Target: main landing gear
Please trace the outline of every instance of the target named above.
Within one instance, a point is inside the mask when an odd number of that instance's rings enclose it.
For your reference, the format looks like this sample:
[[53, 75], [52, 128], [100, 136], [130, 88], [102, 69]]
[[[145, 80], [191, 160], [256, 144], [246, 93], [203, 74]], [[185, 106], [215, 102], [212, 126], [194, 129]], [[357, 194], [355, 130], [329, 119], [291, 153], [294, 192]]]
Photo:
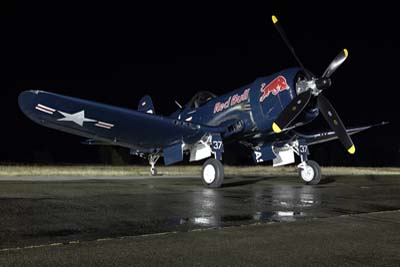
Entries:
[[299, 177], [308, 185], [314, 185], [319, 184], [319, 183], [321, 179], [321, 169], [318, 163], [314, 161], [308, 159], [309, 150], [308, 152], [308, 146], [304, 144], [298, 144], [297, 149], [293, 150], [300, 156], [301, 162], [297, 167], [298, 167], [299, 171]]
[[224, 152], [223, 143], [220, 134], [214, 134], [209, 137], [209, 145], [211, 150], [211, 154], [215, 157], [207, 159], [203, 165], [202, 172], [202, 180], [204, 185], [210, 188], [218, 188], [222, 185], [224, 178], [224, 167], [221, 162], [222, 158], [222, 153]]
[[314, 161], [310, 160], [309, 161], [300, 163], [298, 166], [299, 172], [299, 176], [306, 184], [311, 185], [315, 185], [319, 183], [321, 179], [321, 169], [318, 163]]

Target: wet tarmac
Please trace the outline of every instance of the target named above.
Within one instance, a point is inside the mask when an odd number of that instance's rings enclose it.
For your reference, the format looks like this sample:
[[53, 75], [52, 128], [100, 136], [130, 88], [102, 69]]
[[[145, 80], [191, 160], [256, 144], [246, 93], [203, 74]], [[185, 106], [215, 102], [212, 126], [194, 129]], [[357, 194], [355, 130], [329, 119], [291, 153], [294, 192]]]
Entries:
[[357, 215], [400, 210], [400, 177], [392, 176], [330, 176], [317, 186], [305, 186], [295, 177], [235, 177], [227, 178], [223, 187], [219, 189], [209, 189], [202, 187], [199, 177], [185, 178], [171, 178], [117, 179], [102, 180], [64, 177], [55, 182], [37, 177], [27, 181], [0, 181], [0, 253], [28, 247], [45, 246], [51, 244], [71, 244], [102, 239], [117, 239], [122, 237], [175, 232], [180, 233], [191, 232], [198, 229], [221, 228], [232, 226], [242, 226], [258, 224], [264, 225], [292, 222], [305, 222], [317, 219], [333, 218], [345, 215]]

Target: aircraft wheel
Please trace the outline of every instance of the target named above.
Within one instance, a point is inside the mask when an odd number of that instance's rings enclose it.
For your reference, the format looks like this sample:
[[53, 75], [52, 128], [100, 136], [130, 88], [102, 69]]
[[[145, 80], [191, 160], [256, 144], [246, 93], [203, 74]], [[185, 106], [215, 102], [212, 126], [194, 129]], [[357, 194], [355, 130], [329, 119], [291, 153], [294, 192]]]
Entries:
[[310, 161], [305, 162], [302, 167], [300, 167], [299, 171], [299, 175], [302, 180], [308, 185], [316, 185], [320, 182], [321, 178], [321, 169], [318, 163], [314, 161], [310, 160]]
[[224, 179], [224, 169], [223, 164], [218, 160], [213, 158], [209, 158], [203, 165], [202, 172], [202, 176], [203, 184], [208, 187], [213, 188], [217, 188], [221, 187], [222, 184]]
[[157, 169], [155, 167], [151, 167], [150, 170], [151, 176], [157, 176]]

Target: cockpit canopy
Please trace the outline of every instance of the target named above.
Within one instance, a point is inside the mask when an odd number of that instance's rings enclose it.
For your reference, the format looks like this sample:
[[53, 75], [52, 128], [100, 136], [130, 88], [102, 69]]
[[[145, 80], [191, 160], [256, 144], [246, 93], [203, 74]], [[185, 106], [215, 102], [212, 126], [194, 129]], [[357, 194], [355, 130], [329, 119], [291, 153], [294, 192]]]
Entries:
[[209, 101], [217, 97], [216, 95], [208, 91], [201, 91], [197, 93], [192, 97], [192, 98], [187, 104], [186, 106], [192, 109], [196, 109], [205, 104]]

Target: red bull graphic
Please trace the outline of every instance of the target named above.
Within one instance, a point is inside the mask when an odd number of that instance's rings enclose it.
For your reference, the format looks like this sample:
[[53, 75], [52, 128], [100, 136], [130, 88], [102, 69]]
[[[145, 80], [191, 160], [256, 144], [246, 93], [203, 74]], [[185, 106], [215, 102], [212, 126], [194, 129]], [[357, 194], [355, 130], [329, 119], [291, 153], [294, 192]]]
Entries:
[[225, 102], [217, 102], [214, 107], [214, 114], [220, 112], [245, 101], [248, 100], [250, 88], [249, 88], [245, 90], [244, 91], [241, 95], [237, 94], [234, 95], [229, 97]]
[[267, 85], [264, 83], [261, 84], [261, 88], [260, 90], [262, 94], [262, 95], [260, 98], [260, 102], [263, 102], [270, 94], [271, 93], [275, 96], [280, 92], [287, 90], [290, 88], [287, 83], [286, 78], [283, 76], [279, 76], [277, 77]]

